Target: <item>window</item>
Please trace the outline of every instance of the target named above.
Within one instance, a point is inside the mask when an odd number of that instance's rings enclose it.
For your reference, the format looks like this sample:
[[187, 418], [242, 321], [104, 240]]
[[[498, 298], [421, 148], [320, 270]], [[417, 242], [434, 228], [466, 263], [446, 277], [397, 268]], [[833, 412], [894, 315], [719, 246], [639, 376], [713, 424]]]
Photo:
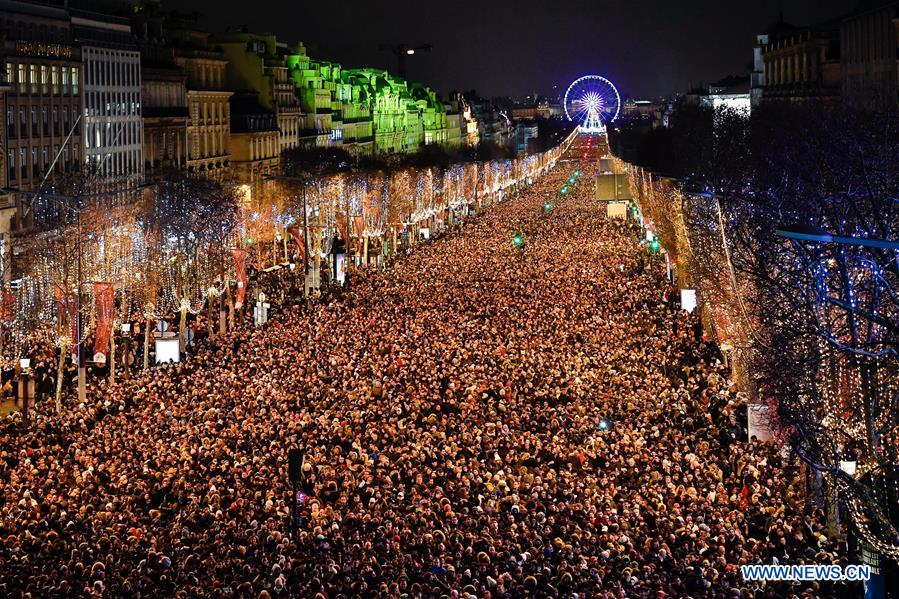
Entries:
[[14, 65], [11, 63], [6, 63], [6, 67], [8, 83], [13, 87], [13, 90], [16, 90], [15, 81], [14, 77], [15, 73]]
[[20, 178], [23, 179], [27, 179], [28, 177], [27, 169], [26, 152], [26, 148], [20, 148], [19, 152]]
[[37, 107], [33, 106], [31, 108], [31, 121], [32, 137], [36, 137], [38, 134], [38, 126]]
[[30, 94], [36, 94], [38, 90], [38, 86], [37, 69], [36, 65], [31, 64], [33, 65], [29, 65], [29, 70]]
[[42, 150], [42, 171], [47, 169], [49, 165], [49, 150], [48, 146], [44, 146]]
[[53, 134], [57, 136], [60, 134], [59, 127], [59, 111], [58, 107], [54, 106], [52, 111], [53, 115]]
[[41, 116], [43, 133], [44, 137], [49, 135], [48, 114], [47, 107], [42, 105], [41, 110]]
[[70, 74], [69, 68], [64, 66], [65, 67], [61, 67], [62, 89], [61, 91], [63, 95], [68, 94], [69, 80], [69, 72]]
[[71, 67], [71, 75], [72, 95], [79, 95], [79, 67]]
[[7, 128], [8, 134], [10, 138], [16, 138], [15, 127], [15, 105], [11, 105], [7, 107]]
[[52, 94], [57, 96], [60, 92], [59, 85], [59, 67], [56, 65], [51, 65], [51, 78]]
[[27, 83], [26, 68], [25, 64], [18, 64], [18, 76], [19, 90], [18, 88], [19, 93], [26, 93], [25, 83]]
[[15, 177], [15, 153], [12, 149], [8, 153], [8, 180], [11, 182]]
[[63, 134], [68, 136], [69, 128], [69, 114], [68, 107], [64, 106], [62, 109], [62, 120]]
[[48, 86], [49, 80], [48, 69], [47, 65], [41, 65], [41, 93], [45, 95], [48, 93]]
[[23, 107], [19, 107], [20, 124], [19, 135], [23, 137], [27, 136], [27, 124], [25, 108]]

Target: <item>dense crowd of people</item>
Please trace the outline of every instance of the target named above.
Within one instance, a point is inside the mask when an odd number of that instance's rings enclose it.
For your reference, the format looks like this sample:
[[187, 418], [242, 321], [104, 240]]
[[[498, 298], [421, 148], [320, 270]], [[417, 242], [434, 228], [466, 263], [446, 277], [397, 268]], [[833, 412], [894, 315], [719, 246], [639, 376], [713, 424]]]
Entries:
[[[587, 161], [564, 161], [543, 180], [466, 222], [459, 232], [420, 246], [387, 269], [354, 280], [338, 297], [291, 304], [262, 328], [243, 329], [206, 341], [184, 363], [154, 368], [111, 387], [100, 380], [83, 406], [68, 398], [62, 417], [42, 405], [29, 424], [14, 415], [0, 425], [0, 597], [520, 597], [831, 597], [858, 593], [846, 583], [752, 583], [742, 580], [738, 565], [756, 563], [845, 563], [841, 548], [823, 534], [823, 517], [805, 512], [797, 464], [774, 445], [746, 439], [745, 403], [733, 388], [716, 346], [700, 335], [694, 318], [672, 302], [663, 267], [640, 247], [630, 225], [609, 221], [593, 199], [592, 177], [597, 148], [579, 140], [570, 157], [590, 152]], [[297, 495], [288, 479], [288, 451], [297, 447], [303, 455]], [[576, 165], [585, 175], [564, 199], [557, 190]]]

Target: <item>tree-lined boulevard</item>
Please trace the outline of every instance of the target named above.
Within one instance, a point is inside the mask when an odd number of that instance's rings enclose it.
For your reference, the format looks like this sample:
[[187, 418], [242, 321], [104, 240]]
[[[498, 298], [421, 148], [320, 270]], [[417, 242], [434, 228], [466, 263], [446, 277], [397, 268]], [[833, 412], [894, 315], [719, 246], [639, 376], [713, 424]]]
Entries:
[[[418, 244], [384, 270], [351, 273], [347, 287], [307, 304], [295, 286], [291, 293], [269, 288], [269, 297], [282, 297], [269, 324], [255, 329], [244, 322], [225, 335], [202, 340], [183, 363], [135, 372], [129, 380], [98, 380], [82, 404], [73, 398], [58, 415], [51, 402], [39, 404], [29, 424], [18, 414], [0, 422], [0, 590], [3, 596], [313, 597], [367, 596], [418, 597], [729, 597], [854, 596], [859, 583], [753, 583], [742, 580], [740, 564], [847, 563], [839, 545], [824, 534], [824, 516], [806, 511], [798, 460], [777, 446], [746, 439], [744, 397], [735, 391], [717, 346], [705, 338], [695, 316], [680, 310], [659, 255], [640, 242], [636, 226], [609, 220], [593, 193], [598, 158], [608, 151], [601, 136], [581, 136], [545, 177], [428, 243]], [[291, 448], [302, 456], [296, 497], [287, 476]]]

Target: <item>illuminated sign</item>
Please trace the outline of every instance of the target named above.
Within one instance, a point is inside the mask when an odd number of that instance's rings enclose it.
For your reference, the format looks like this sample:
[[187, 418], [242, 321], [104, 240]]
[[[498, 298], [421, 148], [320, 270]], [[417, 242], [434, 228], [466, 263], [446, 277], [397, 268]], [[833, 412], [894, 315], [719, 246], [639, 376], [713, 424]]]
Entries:
[[43, 56], [59, 58], [74, 58], [75, 54], [75, 48], [63, 45], [20, 41], [15, 44], [15, 50], [17, 53], [35, 56]]

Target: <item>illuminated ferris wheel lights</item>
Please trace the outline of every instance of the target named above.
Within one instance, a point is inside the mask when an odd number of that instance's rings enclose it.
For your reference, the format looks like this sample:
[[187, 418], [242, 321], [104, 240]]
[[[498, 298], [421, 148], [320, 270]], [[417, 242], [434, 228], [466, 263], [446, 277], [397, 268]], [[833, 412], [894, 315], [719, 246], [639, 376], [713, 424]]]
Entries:
[[607, 124], [615, 120], [619, 114], [620, 106], [620, 96], [617, 89], [608, 79], [595, 75], [588, 75], [575, 80], [566, 91], [563, 103], [566, 116], [569, 121], [577, 122], [581, 131], [585, 133], [604, 133]]

